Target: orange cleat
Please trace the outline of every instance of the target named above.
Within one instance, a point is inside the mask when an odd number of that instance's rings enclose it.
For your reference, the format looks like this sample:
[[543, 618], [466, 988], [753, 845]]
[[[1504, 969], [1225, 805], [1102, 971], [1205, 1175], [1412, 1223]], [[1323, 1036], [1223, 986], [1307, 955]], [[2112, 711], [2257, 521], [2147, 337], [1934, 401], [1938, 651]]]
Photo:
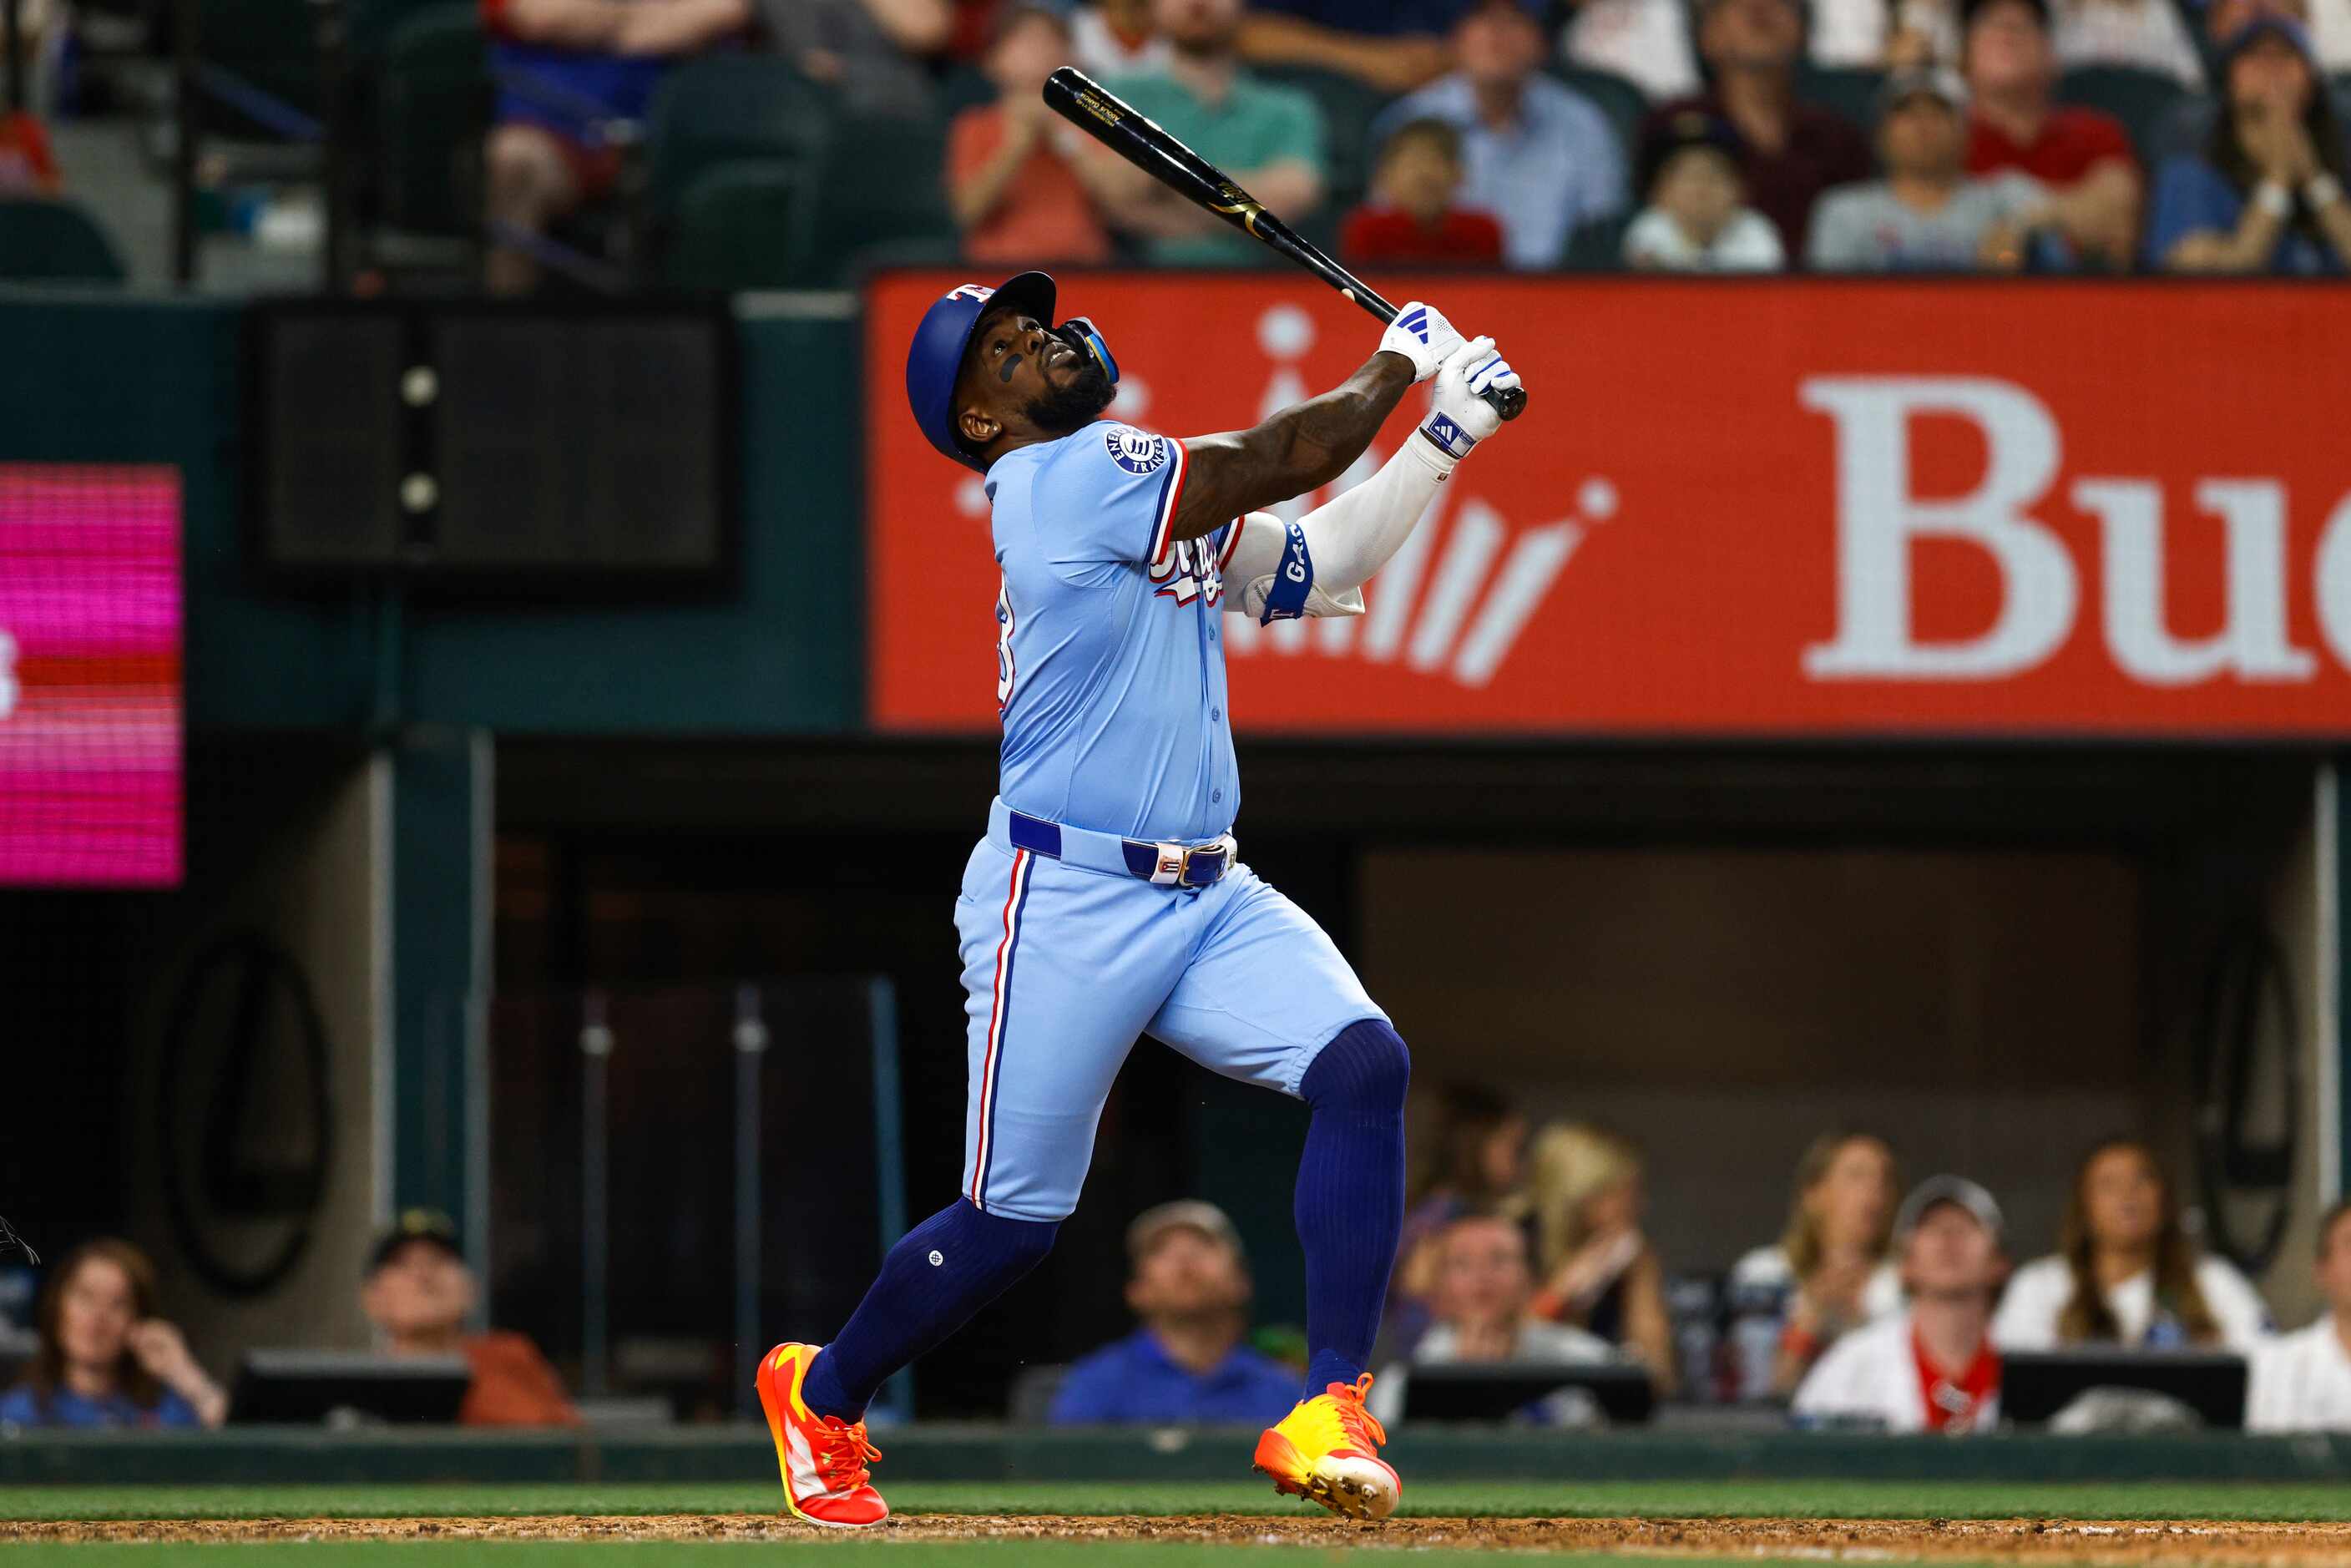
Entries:
[[1277, 1492], [1303, 1496], [1345, 1517], [1370, 1520], [1386, 1519], [1400, 1500], [1401, 1481], [1392, 1468], [1378, 1458], [1377, 1449], [1387, 1439], [1382, 1425], [1364, 1408], [1364, 1398], [1374, 1379], [1366, 1373], [1353, 1385], [1330, 1383], [1324, 1393], [1301, 1402], [1280, 1423], [1262, 1434], [1255, 1453], [1254, 1467], [1273, 1478]]
[[820, 1347], [789, 1342], [774, 1347], [762, 1361], [755, 1383], [778, 1453], [787, 1509], [791, 1514], [812, 1524], [836, 1528], [861, 1528], [880, 1524], [889, 1517], [887, 1503], [871, 1485], [867, 1463], [883, 1456], [869, 1441], [864, 1422], [846, 1423], [837, 1417], [816, 1416], [802, 1400], [802, 1383]]

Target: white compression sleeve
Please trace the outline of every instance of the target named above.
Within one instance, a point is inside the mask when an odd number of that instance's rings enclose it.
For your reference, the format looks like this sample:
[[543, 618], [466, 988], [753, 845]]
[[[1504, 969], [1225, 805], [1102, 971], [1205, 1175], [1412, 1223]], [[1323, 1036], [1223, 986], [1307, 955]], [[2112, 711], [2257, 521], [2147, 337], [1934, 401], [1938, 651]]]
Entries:
[[[1458, 461], [1415, 433], [1370, 478], [1300, 519], [1314, 572], [1314, 591], [1308, 606], [1311, 614], [1355, 614], [1364, 611], [1360, 596], [1351, 591], [1370, 580], [1400, 549]], [[1229, 609], [1255, 615], [1263, 609], [1265, 593], [1280, 561], [1284, 539], [1283, 526], [1269, 514], [1254, 513], [1246, 517], [1223, 572], [1241, 589], [1228, 600]]]

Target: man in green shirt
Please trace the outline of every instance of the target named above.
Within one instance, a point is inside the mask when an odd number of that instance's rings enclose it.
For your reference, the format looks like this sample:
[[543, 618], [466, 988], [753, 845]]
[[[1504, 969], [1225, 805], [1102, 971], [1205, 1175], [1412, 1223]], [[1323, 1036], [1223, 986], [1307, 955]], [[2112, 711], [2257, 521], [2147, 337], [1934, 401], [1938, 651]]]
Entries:
[[[1157, 31], [1172, 47], [1165, 67], [1156, 72], [1117, 78], [1106, 84], [1135, 108], [1229, 175], [1274, 213], [1294, 223], [1320, 205], [1323, 182], [1323, 131], [1319, 108], [1306, 92], [1258, 80], [1239, 66], [1237, 51], [1244, 0], [1154, 0], [1153, 16]], [[1120, 225], [1140, 239], [1151, 260], [1168, 265], [1258, 265], [1268, 256], [1262, 247], [1155, 182], [1147, 182], [1119, 214]]]

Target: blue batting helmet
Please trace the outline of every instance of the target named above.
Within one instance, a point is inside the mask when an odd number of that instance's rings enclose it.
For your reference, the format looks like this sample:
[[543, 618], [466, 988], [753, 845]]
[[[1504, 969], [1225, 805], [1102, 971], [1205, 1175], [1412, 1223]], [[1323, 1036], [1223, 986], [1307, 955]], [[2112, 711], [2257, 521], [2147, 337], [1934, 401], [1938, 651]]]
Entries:
[[906, 363], [906, 389], [912, 413], [926, 438], [942, 454], [975, 470], [985, 466], [962, 448], [956, 432], [954, 392], [968, 341], [984, 314], [1008, 305], [1052, 328], [1057, 287], [1049, 274], [1032, 270], [1017, 276], [994, 288], [972, 283], [959, 286], [931, 305], [912, 338]]

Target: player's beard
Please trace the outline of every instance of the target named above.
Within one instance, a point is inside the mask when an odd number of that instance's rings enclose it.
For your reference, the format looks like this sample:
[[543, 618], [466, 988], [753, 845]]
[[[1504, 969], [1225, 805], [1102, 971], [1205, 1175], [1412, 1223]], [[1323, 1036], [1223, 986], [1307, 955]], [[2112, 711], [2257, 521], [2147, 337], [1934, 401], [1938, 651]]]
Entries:
[[1048, 381], [1046, 392], [1028, 403], [1022, 412], [1027, 420], [1040, 430], [1052, 435], [1066, 435], [1094, 421], [1111, 402], [1116, 392], [1101, 366], [1088, 358], [1076, 375], [1064, 384], [1056, 385]]

